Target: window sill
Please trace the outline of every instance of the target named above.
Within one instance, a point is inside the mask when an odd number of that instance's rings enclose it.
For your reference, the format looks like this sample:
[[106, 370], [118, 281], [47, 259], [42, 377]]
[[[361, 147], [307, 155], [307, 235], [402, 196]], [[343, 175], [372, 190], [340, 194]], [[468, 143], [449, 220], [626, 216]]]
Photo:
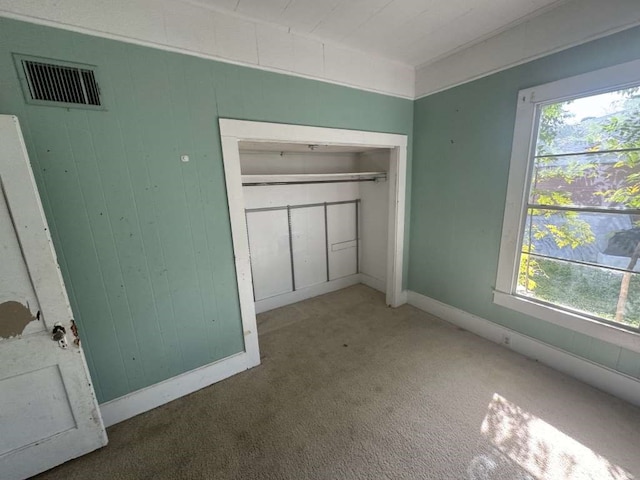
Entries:
[[545, 305], [526, 298], [513, 295], [495, 290], [493, 299], [494, 303], [501, 306], [560, 326], [636, 352], [640, 352], [640, 333], [633, 332], [604, 323], [573, 313], [568, 312]]

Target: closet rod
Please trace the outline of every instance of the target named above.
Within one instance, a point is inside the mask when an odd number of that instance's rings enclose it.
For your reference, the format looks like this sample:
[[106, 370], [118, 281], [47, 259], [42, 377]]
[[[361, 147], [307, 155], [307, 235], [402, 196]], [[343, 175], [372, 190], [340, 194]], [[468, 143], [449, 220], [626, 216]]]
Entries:
[[302, 181], [268, 182], [252, 182], [242, 183], [243, 186], [275, 186], [303, 184], [314, 184], [337, 183], [342, 183], [365, 182], [374, 182], [378, 181], [378, 178], [371, 178], [367, 179], [359, 179], [337, 180], [316, 180]]
[[282, 206], [266, 207], [249, 209], [245, 209], [246, 213], [260, 212], [271, 211], [306, 208], [319, 207], [334, 205], [338, 205], [356, 203], [358, 203], [362, 200], [358, 199], [342, 201], [305, 204]]

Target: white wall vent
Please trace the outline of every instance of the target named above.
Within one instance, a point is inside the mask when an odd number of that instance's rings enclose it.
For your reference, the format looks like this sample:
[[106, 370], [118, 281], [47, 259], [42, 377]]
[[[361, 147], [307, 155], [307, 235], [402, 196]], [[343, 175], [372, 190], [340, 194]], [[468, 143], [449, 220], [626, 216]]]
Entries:
[[20, 55], [14, 55], [16, 66], [21, 82], [26, 103], [41, 105], [97, 109], [104, 109], [101, 98], [101, 94], [97, 79], [97, 70], [95, 66]]

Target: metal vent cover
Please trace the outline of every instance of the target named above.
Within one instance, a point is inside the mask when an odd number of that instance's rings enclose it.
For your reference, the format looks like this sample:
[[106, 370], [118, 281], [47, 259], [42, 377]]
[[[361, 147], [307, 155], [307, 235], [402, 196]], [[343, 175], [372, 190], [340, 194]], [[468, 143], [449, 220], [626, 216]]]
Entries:
[[16, 65], [21, 82], [25, 99], [28, 103], [42, 105], [99, 109], [104, 109], [97, 77], [97, 70], [95, 66], [35, 57], [19, 55], [14, 55]]

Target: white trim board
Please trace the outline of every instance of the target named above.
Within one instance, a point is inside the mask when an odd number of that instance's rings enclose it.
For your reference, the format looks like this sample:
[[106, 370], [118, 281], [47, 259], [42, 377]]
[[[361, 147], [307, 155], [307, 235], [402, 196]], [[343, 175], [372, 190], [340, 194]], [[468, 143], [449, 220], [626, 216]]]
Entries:
[[[370, 287], [383, 293], [385, 293], [386, 286], [384, 281], [377, 278], [361, 272], [360, 277], [360, 282], [365, 285]], [[402, 305], [402, 304], [406, 303], [406, 299], [403, 299], [402, 293], [401, 291], [400, 300], [398, 301], [398, 305]]]
[[308, 144], [313, 141], [325, 145], [341, 145], [373, 148], [391, 148], [407, 146], [407, 136], [403, 135], [386, 133], [299, 125], [280, 124], [274, 123], [236, 120], [223, 118], [219, 121], [222, 136], [235, 138], [239, 141], [277, 143], [289, 143]]
[[241, 141], [258, 142], [339, 145], [390, 149], [388, 180], [389, 190], [389, 204], [387, 253], [386, 304], [395, 307], [403, 304], [402, 286], [404, 246], [407, 145], [407, 136], [394, 134], [261, 122], [219, 119], [220, 133], [236, 272], [246, 351], [257, 365], [260, 361], [258, 338], [256, 323], [256, 306], [253, 295], [253, 288], [241, 171], [239, 145]]
[[494, 302], [499, 305], [634, 351], [640, 353], [640, 333], [628, 330], [575, 313], [557, 306], [548, 305], [516, 295], [518, 280], [518, 267], [525, 223], [536, 138], [539, 109], [541, 105], [624, 88], [640, 84], [640, 59], [525, 89], [519, 91], [514, 130], [499, 256]]
[[417, 68], [401, 62], [322, 42], [314, 38], [291, 33], [279, 26], [251, 20], [191, 1], [147, 0], [105, 2], [101, 0], [67, 0], [63, 2], [44, 2], [36, 0], [0, 0], [0, 16], [42, 25], [203, 58], [301, 77], [407, 99], [417, 99], [580, 44], [615, 33], [640, 24], [640, 7], [637, 0], [610, 0], [603, 9], [601, 0], [571, 0], [540, 15], [470, 45], [465, 45]]
[[[165, 404], [249, 369], [257, 365], [250, 355], [245, 352], [241, 352], [208, 365], [203, 366], [174, 377], [107, 402], [100, 404], [100, 410], [105, 427], [109, 427], [118, 423]], [[363, 279], [361, 274], [356, 274], [312, 287], [256, 302], [256, 312], [260, 313], [357, 284]], [[362, 282], [369, 285], [367, 281]]]
[[636, 405], [640, 406], [640, 380], [631, 377], [594, 363], [487, 320], [413, 291], [408, 291], [408, 303], [413, 306], [482, 337], [499, 344], [505, 345], [505, 338], [509, 337], [509, 344], [508, 348], [527, 357], [537, 360], [546, 365]]
[[[640, 406], [640, 381], [585, 360], [479, 317], [412, 291], [407, 293], [409, 304], [496, 343], [503, 344], [505, 336], [509, 336], [511, 349], [528, 357], [536, 359], [549, 366], [632, 403]], [[232, 376], [255, 366], [246, 352], [237, 354], [104, 403], [99, 406], [105, 426], [111, 426]]]
[[314, 38], [292, 33], [282, 27], [219, 11], [214, 8], [185, 1], [159, 0], [110, 0], [68, 0], [57, 2], [0, 0], [0, 16], [28, 22], [188, 55], [326, 82], [381, 94], [410, 99], [415, 97], [415, 67], [400, 62], [343, 47], [324, 43]]
[[[298, 302], [321, 295], [329, 293], [361, 283], [381, 292], [385, 294], [386, 288], [385, 281], [373, 277], [363, 273], [351, 275], [295, 291], [263, 299], [255, 302], [256, 315], [258, 314]], [[401, 299], [397, 306], [407, 303], [405, 298], [401, 295]]]
[[291, 292], [278, 295], [260, 300], [255, 302], [255, 306], [256, 314], [262, 313], [268, 311], [321, 295], [362, 283], [361, 274], [354, 274], [327, 282], [315, 285]]
[[405, 206], [406, 183], [407, 135], [318, 127], [223, 119], [219, 119], [220, 130], [230, 215], [239, 289], [241, 293], [241, 307], [246, 309], [247, 314], [254, 314], [249, 253], [244, 210], [244, 196], [242, 188], [239, 147], [239, 142], [244, 141], [257, 142], [343, 145], [372, 148], [384, 148], [391, 149], [388, 174], [389, 194], [389, 212], [388, 225], [386, 297], [387, 304], [395, 307], [401, 304], [403, 258], [404, 254]]
[[417, 67], [415, 93], [417, 99], [517, 66], [560, 51], [640, 25], [640, 3], [635, 0], [608, 0], [605, 9], [602, 0], [571, 0], [559, 6], [473, 45], [468, 46], [429, 63]]
[[105, 426], [108, 427], [160, 406], [213, 384], [241, 372], [256, 366], [251, 356], [244, 351], [208, 365], [190, 371], [99, 405]]

